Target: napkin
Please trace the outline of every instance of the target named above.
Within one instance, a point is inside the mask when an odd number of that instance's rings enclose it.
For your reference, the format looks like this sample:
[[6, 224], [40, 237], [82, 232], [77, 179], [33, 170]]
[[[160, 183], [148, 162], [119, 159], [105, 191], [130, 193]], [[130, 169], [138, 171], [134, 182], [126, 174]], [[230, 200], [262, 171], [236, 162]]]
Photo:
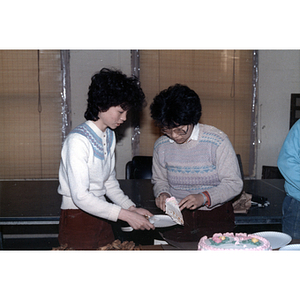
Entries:
[[184, 224], [183, 217], [180, 209], [175, 197], [171, 197], [166, 199], [166, 214], [168, 214], [177, 224], [182, 225]]
[[251, 206], [251, 202], [252, 196], [251, 194], [248, 194], [243, 191], [240, 197], [235, 201], [234, 201], [232, 205], [234, 210], [234, 213], [240, 213], [247, 214]]

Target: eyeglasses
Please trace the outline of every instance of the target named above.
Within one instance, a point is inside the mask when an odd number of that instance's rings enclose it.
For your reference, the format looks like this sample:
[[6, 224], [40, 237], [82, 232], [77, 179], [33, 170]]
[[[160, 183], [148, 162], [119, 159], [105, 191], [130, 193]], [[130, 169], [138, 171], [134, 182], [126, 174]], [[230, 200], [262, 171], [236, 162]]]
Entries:
[[189, 129], [189, 125], [185, 125], [187, 126], [186, 130], [185, 130], [182, 128], [177, 127], [172, 129], [168, 129], [162, 128], [161, 131], [163, 134], [169, 135], [168, 136], [173, 134], [174, 133], [181, 136], [186, 135]]

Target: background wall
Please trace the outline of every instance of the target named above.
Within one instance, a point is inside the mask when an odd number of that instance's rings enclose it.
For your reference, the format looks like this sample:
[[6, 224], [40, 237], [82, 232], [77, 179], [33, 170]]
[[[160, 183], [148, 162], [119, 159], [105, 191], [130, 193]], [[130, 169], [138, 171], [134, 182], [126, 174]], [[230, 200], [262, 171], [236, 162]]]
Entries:
[[262, 165], [277, 166], [277, 159], [282, 145], [289, 130], [291, 93], [300, 93], [300, 50], [263, 50], [258, 52], [259, 68], [259, 76], [258, 99], [259, 104], [258, 125], [257, 164], [256, 177], [261, 178]]
[[[256, 178], [261, 178], [262, 165], [266, 165], [277, 166], [277, 160], [280, 149], [285, 138], [289, 130], [289, 121], [291, 93], [300, 93], [300, 50], [262, 50], [258, 52], [259, 68], [258, 99], [258, 120], [257, 127], [258, 131], [257, 150]], [[91, 76], [103, 67], [114, 67], [120, 69], [125, 73], [131, 75], [131, 59], [130, 50], [70, 50], [70, 59], [71, 94], [72, 128], [85, 121], [83, 114], [86, 108], [86, 103], [88, 87], [90, 83]], [[127, 127], [123, 127], [122, 137], [121, 141], [117, 144], [116, 155], [116, 164], [117, 178], [121, 179], [125, 178], [125, 163], [131, 159], [131, 130], [127, 121]]]

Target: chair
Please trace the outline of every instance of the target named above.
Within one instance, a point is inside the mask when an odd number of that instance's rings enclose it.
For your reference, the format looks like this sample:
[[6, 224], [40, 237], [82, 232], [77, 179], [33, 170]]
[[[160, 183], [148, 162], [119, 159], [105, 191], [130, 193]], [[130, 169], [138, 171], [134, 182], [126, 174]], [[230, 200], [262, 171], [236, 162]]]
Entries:
[[300, 108], [300, 94], [291, 94], [291, 98], [290, 115], [290, 129], [299, 118]]
[[125, 178], [128, 179], [151, 179], [152, 175], [152, 156], [134, 156], [131, 161], [127, 162], [126, 167]]
[[244, 180], [244, 175], [242, 163], [241, 156], [240, 154], [236, 154], [240, 169], [242, 180]]
[[281, 173], [278, 167], [276, 166], [262, 166], [262, 179], [284, 179], [284, 178]]

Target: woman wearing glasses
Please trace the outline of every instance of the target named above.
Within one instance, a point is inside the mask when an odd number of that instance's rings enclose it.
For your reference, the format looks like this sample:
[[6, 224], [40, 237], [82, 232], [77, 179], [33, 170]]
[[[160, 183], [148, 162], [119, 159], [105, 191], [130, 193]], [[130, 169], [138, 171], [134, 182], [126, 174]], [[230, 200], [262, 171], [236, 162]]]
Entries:
[[153, 180], [156, 205], [165, 212], [165, 199], [173, 195], [177, 199], [184, 218], [184, 226], [179, 225], [169, 231], [164, 232], [165, 237], [174, 240], [188, 241], [195, 240], [204, 235], [210, 235], [216, 232], [232, 231], [234, 227], [234, 215], [231, 200], [241, 193], [243, 185], [236, 154], [226, 134], [215, 127], [198, 123], [201, 116], [201, 104], [199, 96], [187, 86], [176, 84], [161, 92], [155, 97], [150, 107], [151, 116], [164, 135], [159, 138], [154, 145], [153, 158]]

